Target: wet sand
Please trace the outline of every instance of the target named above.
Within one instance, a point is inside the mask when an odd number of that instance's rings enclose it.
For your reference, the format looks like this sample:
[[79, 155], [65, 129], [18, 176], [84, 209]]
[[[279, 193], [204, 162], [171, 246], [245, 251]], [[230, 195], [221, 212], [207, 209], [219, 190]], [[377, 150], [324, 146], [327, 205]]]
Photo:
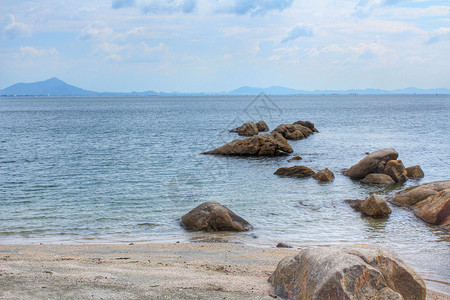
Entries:
[[[177, 243], [173, 244], [140, 244], [128, 245], [124, 244], [86, 245], [0, 245], [0, 299], [273, 299], [272, 289], [267, 279], [276, 266], [279, 260], [288, 255], [293, 255], [298, 249], [267, 249], [235, 244], [213, 243], [206, 244], [192, 243]], [[450, 299], [447, 295], [429, 291], [427, 299]]]

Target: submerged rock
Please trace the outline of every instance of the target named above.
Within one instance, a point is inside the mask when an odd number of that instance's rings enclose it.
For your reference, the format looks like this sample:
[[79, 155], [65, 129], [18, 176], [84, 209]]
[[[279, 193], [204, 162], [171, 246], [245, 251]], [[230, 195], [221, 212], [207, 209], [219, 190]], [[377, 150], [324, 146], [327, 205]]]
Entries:
[[393, 252], [385, 248], [373, 245], [354, 245], [351, 246], [309, 247], [302, 250], [294, 257], [287, 257], [280, 261], [276, 269], [270, 277], [269, 282], [273, 285], [275, 294], [283, 298], [292, 299], [397, 299], [425, 299], [426, 293], [425, 283], [419, 275]]
[[252, 229], [252, 226], [245, 220], [218, 202], [210, 201], [199, 205], [181, 218], [181, 224], [185, 229], [193, 231], [247, 231]]
[[364, 200], [347, 200], [351, 207], [358, 211], [362, 212], [366, 215], [376, 218], [386, 217], [392, 212], [386, 201], [376, 195], [372, 195]]
[[406, 168], [407, 173], [407, 177], [409, 178], [416, 179], [422, 178], [424, 177], [424, 173], [420, 166], [418, 165], [414, 165], [416, 166], [413, 166]]
[[334, 173], [332, 172], [327, 168], [326, 168], [319, 171], [313, 175], [313, 178], [320, 182], [326, 182], [333, 181], [335, 177], [334, 178]]
[[395, 182], [389, 175], [377, 173], [372, 173], [370, 174], [369, 174], [361, 180], [361, 182], [369, 184], [395, 184]]
[[256, 125], [259, 132], [265, 132], [269, 131], [269, 128], [267, 124], [262, 120], [261, 120], [257, 122]]
[[395, 203], [401, 206], [406, 206], [412, 208], [414, 212], [414, 214], [426, 222], [440, 226], [446, 230], [450, 230], [450, 180], [439, 181], [428, 183], [413, 187], [408, 188], [398, 193], [392, 200]]
[[387, 162], [384, 168], [383, 173], [388, 175], [396, 182], [404, 182], [408, 179], [407, 174], [407, 172], [401, 160], [392, 160]]
[[373, 152], [364, 158], [355, 165], [345, 171], [344, 174], [348, 176], [353, 179], [362, 179], [371, 173], [381, 173], [384, 171], [385, 165], [388, 161], [394, 160], [398, 158], [398, 153], [392, 148], [385, 148]]
[[288, 153], [292, 153], [293, 151], [292, 147], [288, 144], [285, 138], [279, 134], [275, 133], [269, 134], [260, 134], [256, 136], [244, 139], [238, 139], [216, 149], [203, 153], [204, 154], [230, 155], [239, 156], [270, 156], [285, 155]]
[[295, 156], [291, 158], [287, 161], [290, 162], [300, 160], [302, 160], [302, 157], [299, 156]]
[[309, 168], [305, 166], [294, 166], [292, 167], [283, 167], [278, 169], [274, 174], [276, 175], [290, 177], [299, 177], [297, 178], [309, 177], [315, 174], [316, 173]]
[[239, 136], [252, 136], [258, 134], [258, 130], [257, 126], [254, 122], [250, 121], [234, 129], [230, 130], [230, 132], [237, 132]]

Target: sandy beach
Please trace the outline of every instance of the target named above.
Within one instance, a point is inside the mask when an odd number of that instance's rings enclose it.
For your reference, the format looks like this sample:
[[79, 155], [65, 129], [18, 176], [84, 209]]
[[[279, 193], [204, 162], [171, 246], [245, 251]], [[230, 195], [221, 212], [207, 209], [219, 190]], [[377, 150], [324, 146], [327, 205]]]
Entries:
[[[172, 244], [138, 244], [70, 245], [0, 245], [0, 299], [190, 299], [273, 299], [272, 288], [266, 280], [274, 270], [279, 260], [288, 255], [293, 255], [297, 249], [267, 249], [235, 244], [212, 243], [208, 244], [188, 243], [176, 243]], [[428, 291], [427, 299], [450, 299], [448, 296], [434, 292]]]

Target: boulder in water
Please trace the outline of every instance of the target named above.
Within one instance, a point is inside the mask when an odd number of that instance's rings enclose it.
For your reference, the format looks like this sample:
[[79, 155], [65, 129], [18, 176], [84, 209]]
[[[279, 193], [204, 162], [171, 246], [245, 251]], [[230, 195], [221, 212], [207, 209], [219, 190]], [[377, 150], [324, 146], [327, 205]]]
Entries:
[[292, 167], [283, 167], [278, 169], [274, 174], [276, 175], [290, 177], [296, 177], [301, 178], [313, 176], [316, 173], [309, 168], [305, 166], [294, 166]]
[[372, 173], [370, 174], [369, 174], [361, 180], [361, 182], [369, 184], [395, 184], [395, 182], [389, 175], [378, 173]]
[[234, 129], [230, 130], [230, 132], [237, 132], [239, 136], [252, 136], [258, 134], [258, 130], [257, 126], [254, 122], [250, 121]]
[[422, 178], [424, 177], [424, 173], [420, 166], [418, 165], [414, 165], [416, 166], [413, 166], [406, 168], [407, 173], [407, 177], [409, 178], [416, 179]]
[[259, 132], [265, 132], [269, 131], [269, 128], [267, 124], [262, 120], [261, 120], [257, 122], [256, 125]]
[[388, 175], [396, 182], [404, 182], [408, 179], [407, 174], [407, 172], [401, 160], [392, 160], [387, 162], [384, 168], [383, 173]]
[[394, 160], [398, 158], [398, 153], [392, 148], [385, 148], [373, 152], [364, 158], [355, 165], [345, 171], [344, 174], [348, 176], [353, 179], [362, 179], [366, 176], [371, 173], [381, 173], [384, 171], [385, 165], [388, 161]]
[[374, 218], [379, 218], [386, 217], [392, 212], [386, 201], [376, 195], [372, 195], [365, 200], [351, 200], [347, 201], [354, 209]]
[[313, 176], [313, 178], [320, 182], [328, 182], [333, 181], [335, 177], [334, 176], [333, 172], [332, 172], [327, 168], [326, 168], [316, 172]]

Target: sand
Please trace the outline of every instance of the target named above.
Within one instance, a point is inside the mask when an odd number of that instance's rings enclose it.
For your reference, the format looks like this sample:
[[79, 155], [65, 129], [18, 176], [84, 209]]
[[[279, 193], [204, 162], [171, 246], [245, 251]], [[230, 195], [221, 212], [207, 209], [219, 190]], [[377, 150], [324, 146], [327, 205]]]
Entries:
[[[275, 268], [279, 260], [288, 255], [293, 255], [297, 249], [266, 249], [236, 244], [212, 243], [207, 244], [191, 243], [166, 244], [62, 245], [0, 245], [0, 299], [273, 299], [272, 289], [267, 280], [270, 274]], [[430, 291], [427, 299], [450, 299], [448, 296]]]

